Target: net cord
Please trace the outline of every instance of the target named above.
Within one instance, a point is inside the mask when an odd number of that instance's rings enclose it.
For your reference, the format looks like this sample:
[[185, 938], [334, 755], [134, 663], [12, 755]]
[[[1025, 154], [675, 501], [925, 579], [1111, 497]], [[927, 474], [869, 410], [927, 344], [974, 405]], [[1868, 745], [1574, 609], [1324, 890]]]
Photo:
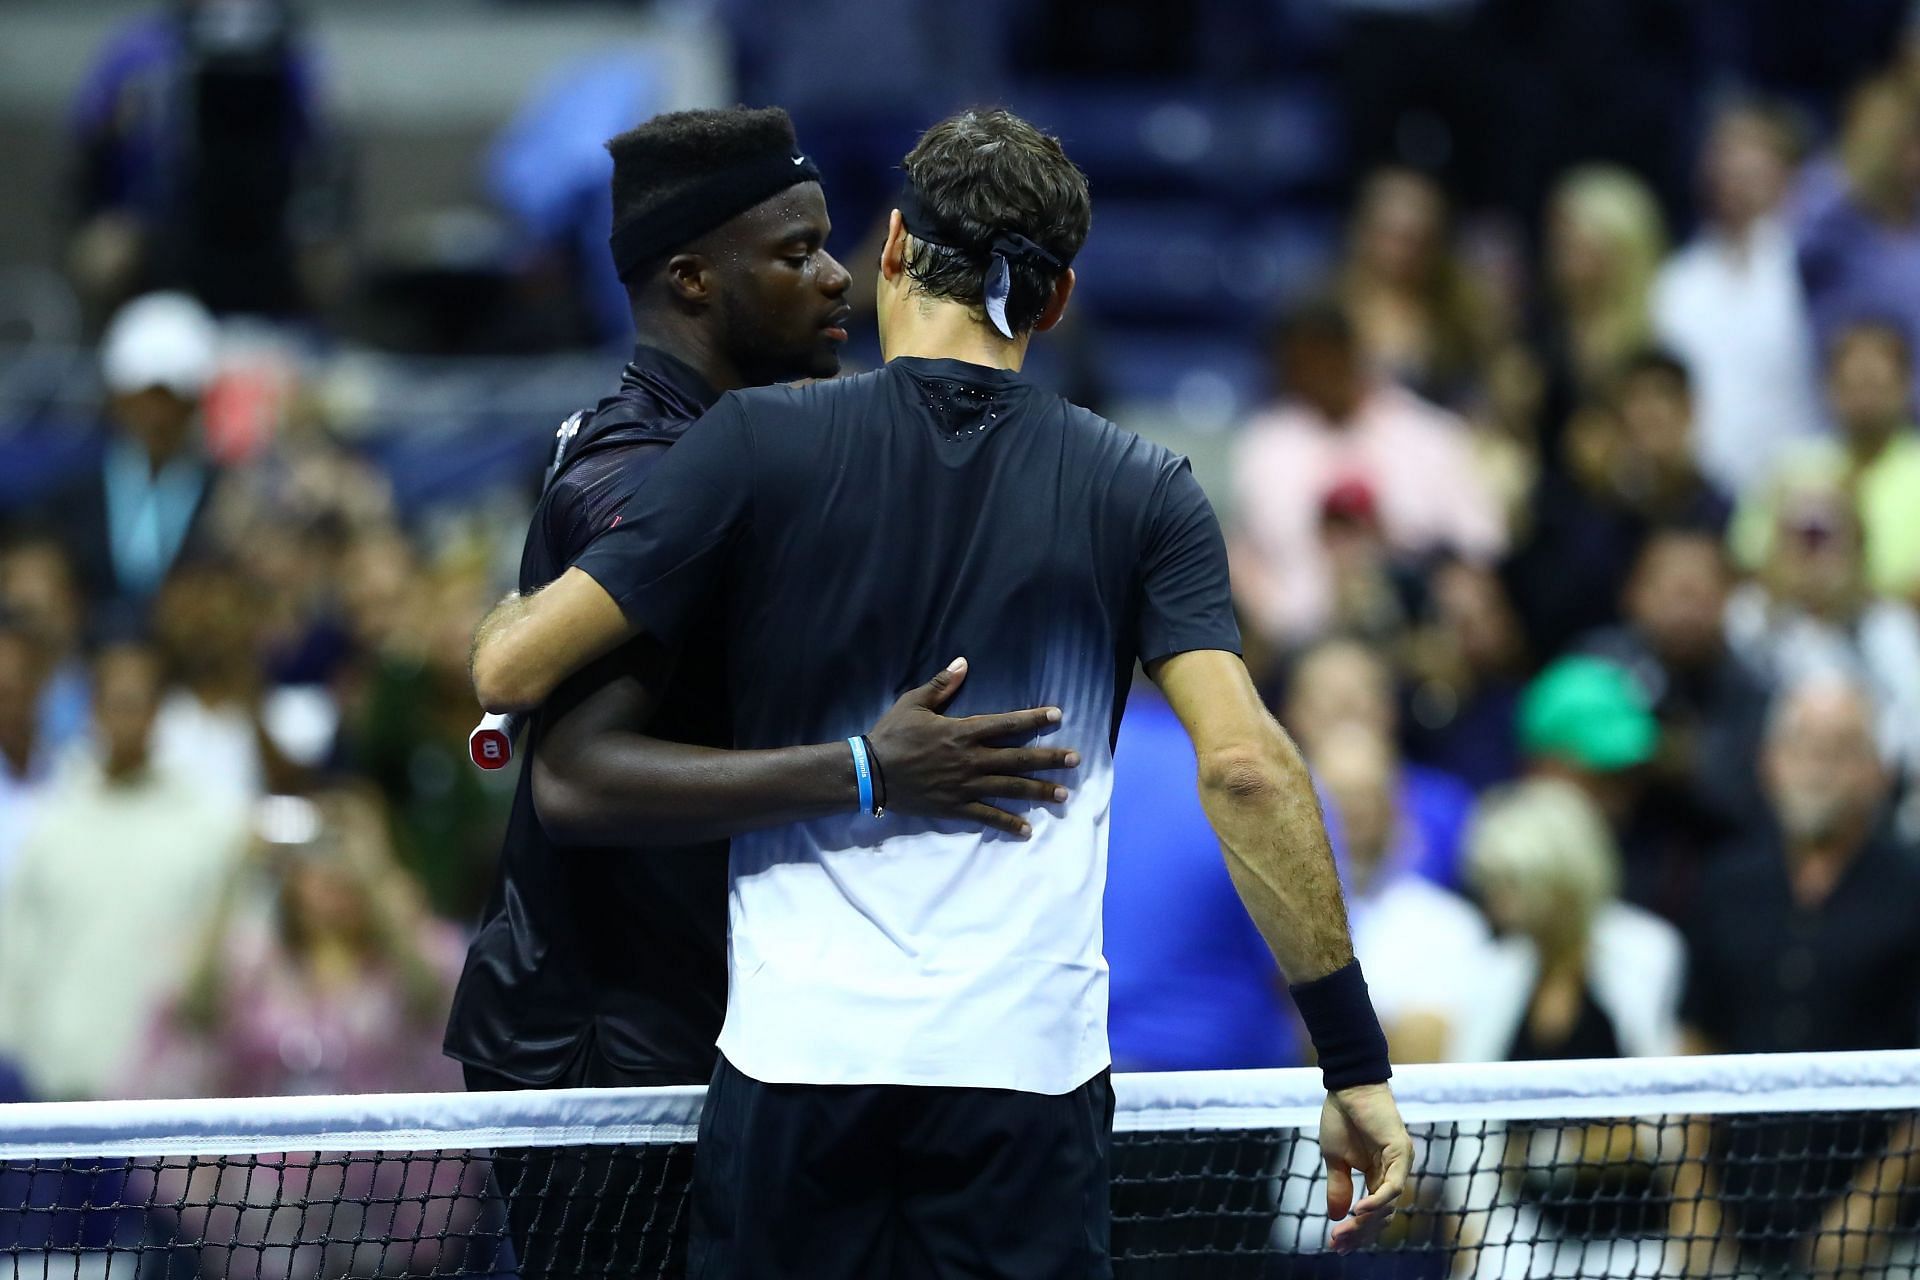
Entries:
[[[401, 1094], [239, 1099], [15, 1104], [0, 1107], [0, 1161], [307, 1152], [414, 1151], [692, 1142], [705, 1090], [698, 1087], [447, 1094]], [[1620, 1118], [1642, 1116], [1920, 1109], [1920, 1050], [1399, 1067], [1393, 1086], [1407, 1123]], [[1116, 1075], [1116, 1132], [1290, 1129], [1316, 1130], [1324, 1098], [1317, 1069], [1297, 1069]]]

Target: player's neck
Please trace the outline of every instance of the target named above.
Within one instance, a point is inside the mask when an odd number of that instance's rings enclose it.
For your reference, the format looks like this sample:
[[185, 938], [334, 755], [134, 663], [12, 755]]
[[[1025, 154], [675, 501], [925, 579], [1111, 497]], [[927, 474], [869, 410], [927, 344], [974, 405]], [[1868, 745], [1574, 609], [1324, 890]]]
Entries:
[[744, 375], [722, 346], [704, 326], [686, 322], [678, 316], [662, 316], [641, 312], [635, 316], [636, 342], [670, 355], [693, 370], [716, 391], [724, 392], [748, 386]]
[[986, 367], [1019, 370], [1024, 362], [1031, 334], [1009, 340], [975, 317], [974, 309], [959, 303], [926, 300], [916, 295], [900, 304], [881, 333], [883, 357], [888, 361], [901, 357], [954, 360]]

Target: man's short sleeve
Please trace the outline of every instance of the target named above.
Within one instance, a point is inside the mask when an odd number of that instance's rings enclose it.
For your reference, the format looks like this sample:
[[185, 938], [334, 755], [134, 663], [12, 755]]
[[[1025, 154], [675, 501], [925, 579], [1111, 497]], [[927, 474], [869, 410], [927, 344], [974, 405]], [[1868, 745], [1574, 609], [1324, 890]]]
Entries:
[[734, 546], [747, 529], [751, 505], [752, 473], [751, 435], [743, 410], [734, 396], [728, 394], [671, 447], [616, 523], [603, 531], [573, 563], [610, 593], [635, 628], [672, 646], [678, 643], [682, 626], [724, 578]]
[[1135, 637], [1140, 660], [1150, 662], [1182, 652], [1213, 649], [1240, 653], [1240, 636], [1233, 612], [1225, 544], [1215, 513], [1184, 458], [1171, 463], [1156, 493], [1142, 556], [1140, 608]]

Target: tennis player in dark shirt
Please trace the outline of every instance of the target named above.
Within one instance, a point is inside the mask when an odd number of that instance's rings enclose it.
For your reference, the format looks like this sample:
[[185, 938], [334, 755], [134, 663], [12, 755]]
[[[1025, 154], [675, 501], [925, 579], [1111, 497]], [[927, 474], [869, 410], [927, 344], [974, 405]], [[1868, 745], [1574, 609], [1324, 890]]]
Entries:
[[[745, 835], [731, 850], [730, 1000], [696, 1162], [692, 1275], [712, 1277], [1097, 1277], [1109, 1275], [1107, 1186], [1112, 1112], [1100, 919], [1114, 732], [1136, 659], [1162, 688], [1196, 746], [1202, 798], [1245, 904], [1289, 976], [1329, 1087], [1320, 1130], [1336, 1249], [1352, 1249], [1376, 1231], [1403, 1186], [1412, 1151], [1388, 1089], [1387, 1050], [1352, 951], [1332, 857], [1303, 762], [1260, 703], [1238, 654], [1219, 525], [1183, 460], [1027, 382], [1019, 372], [1031, 337], [1059, 321], [1091, 218], [1085, 181], [1055, 141], [1007, 112], [965, 113], [933, 127], [904, 162], [907, 178], [881, 258], [878, 298], [885, 369], [846, 380], [726, 395], [659, 473], [680, 498], [604, 534], [552, 588], [497, 612], [475, 655], [476, 688], [493, 710], [509, 709], [634, 633], [676, 645], [715, 593], [726, 599], [735, 741], [758, 749], [841, 736], [864, 778], [869, 758], [859, 726], [938, 663], [934, 647], [950, 635], [975, 652], [981, 670], [959, 697], [1058, 701], [1058, 732], [1087, 756], [1075, 790], [1026, 805], [1033, 843], [895, 813], [864, 783], [860, 811]], [[1354, 1172], [1365, 1173], [1369, 1195], [1354, 1203]]]
[[[705, 610], [675, 662], [656, 642], [635, 641], [567, 681], [533, 718], [500, 868], [455, 998], [445, 1043], [475, 1089], [703, 1084], [713, 1072], [726, 992], [726, 837], [736, 831], [854, 808], [860, 789], [845, 746], [733, 753], [720, 615]], [[560, 575], [600, 532], [674, 495], [646, 483], [660, 461], [725, 389], [837, 372], [849, 276], [823, 247], [830, 228], [816, 169], [799, 152], [785, 113], [734, 109], [667, 114], [611, 141], [616, 219], [610, 247], [630, 291], [639, 341], [615, 394], [564, 423], [522, 558], [520, 588], [532, 591]], [[556, 1150], [497, 1156], [494, 1169], [509, 1202], [522, 1275], [675, 1273], [672, 1235], [625, 1202], [673, 1179], [645, 1162], [668, 1158]], [[964, 669], [944, 671], [881, 716], [868, 735], [902, 805], [1009, 828], [1020, 821], [983, 802], [993, 791], [1049, 795], [1059, 785], [1014, 775], [1070, 766], [1066, 750], [988, 746], [1049, 723], [1048, 709], [961, 721], [935, 714], [965, 679]]]

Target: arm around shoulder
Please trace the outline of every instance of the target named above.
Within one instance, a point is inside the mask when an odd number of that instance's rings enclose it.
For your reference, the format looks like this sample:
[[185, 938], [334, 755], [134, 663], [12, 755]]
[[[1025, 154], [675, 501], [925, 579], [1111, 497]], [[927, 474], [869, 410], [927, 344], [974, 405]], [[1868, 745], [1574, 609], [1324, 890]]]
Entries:
[[487, 615], [475, 632], [469, 670], [479, 702], [489, 713], [524, 712], [540, 705], [567, 676], [619, 644], [630, 632], [629, 622], [614, 599], [591, 575], [574, 567], [538, 593], [508, 596]]

